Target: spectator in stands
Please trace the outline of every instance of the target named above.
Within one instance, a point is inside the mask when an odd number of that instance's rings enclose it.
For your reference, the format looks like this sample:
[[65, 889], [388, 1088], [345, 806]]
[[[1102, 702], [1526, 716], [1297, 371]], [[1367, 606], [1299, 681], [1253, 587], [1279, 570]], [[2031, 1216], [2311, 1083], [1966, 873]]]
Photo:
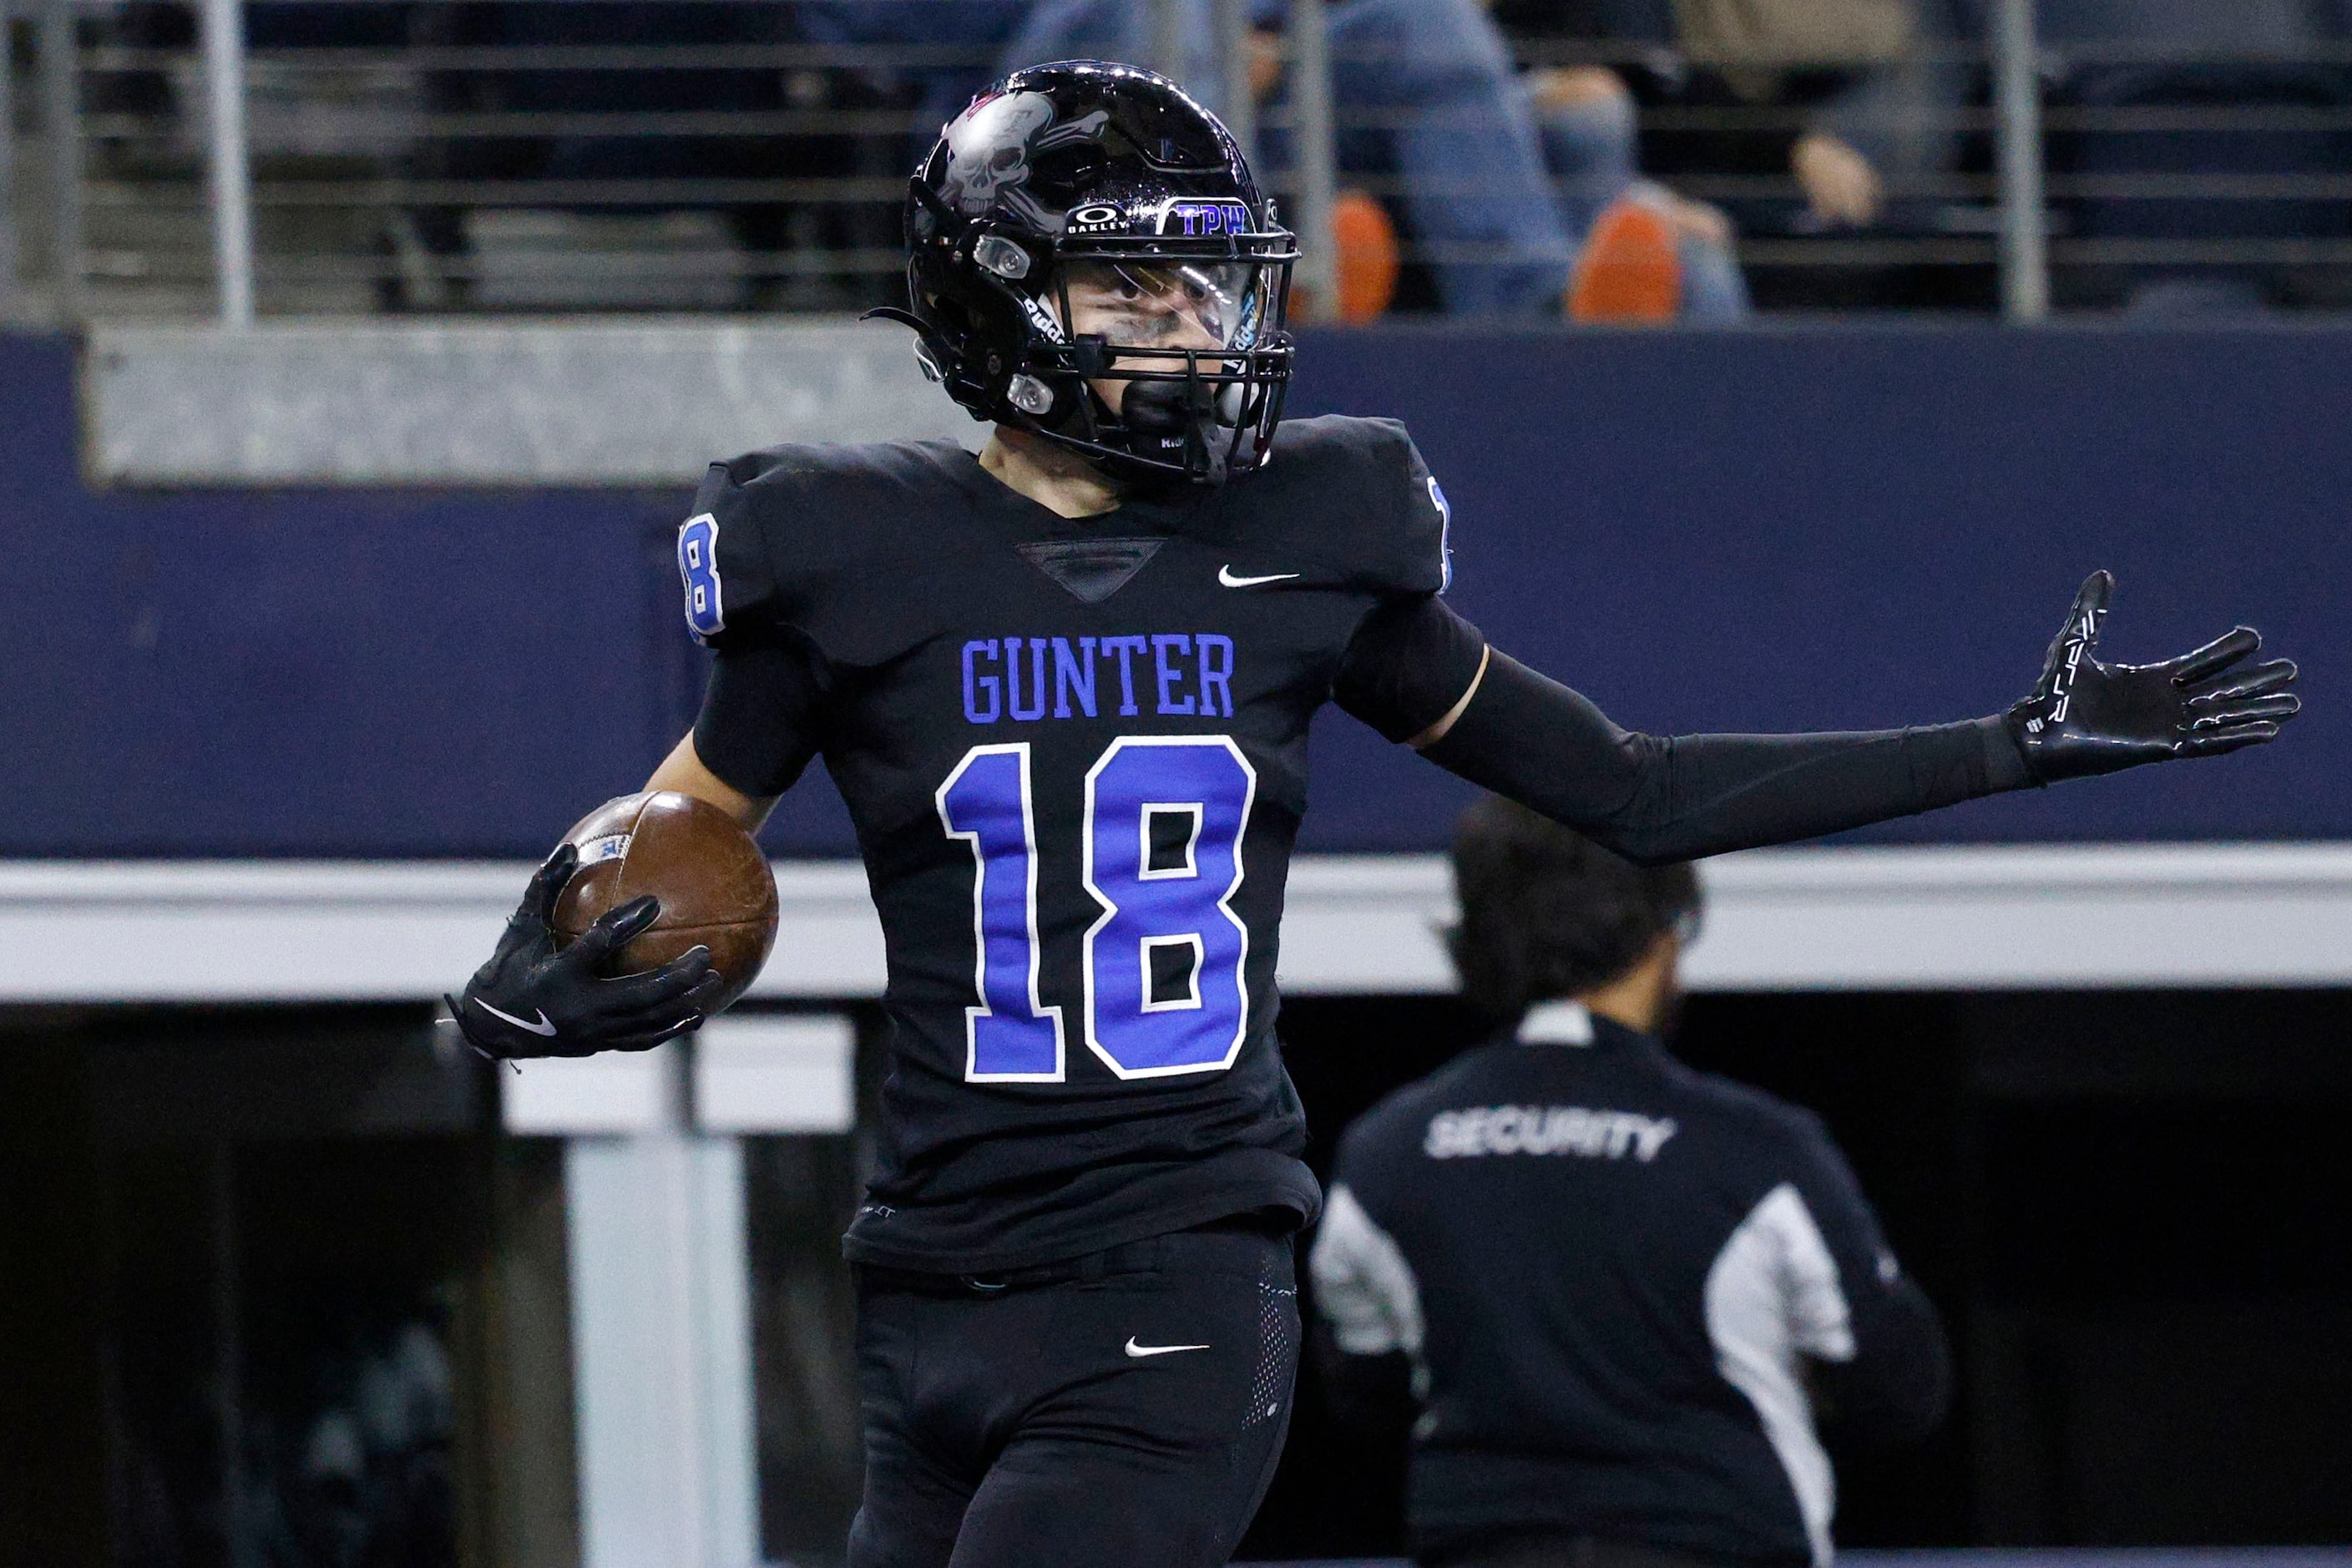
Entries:
[[1956, 167], [1961, 145], [1957, 115], [1971, 86], [1970, 73], [1951, 56], [1957, 45], [1983, 37], [1981, 0], [1499, 0], [1497, 14], [1514, 31], [1590, 42], [1644, 58], [1635, 73], [1643, 96], [1687, 107], [1799, 110], [1801, 124], [1790, 131], [1686, 132], [1661, 140], [1661, 152], [1676, 173], [1792, 174], [1804, 198], [1797, 210], [1753, 201], [1736, 206], [1742, 226], [1786, 233], [1848, 228], [1935, 226], [1935, 199], [1890, 199], [1890, 191], [1918, 192]]
[[1682, 1068], [1660, 1041], [1675, 1002], [1677, 962], [1700, 910], [1700, 888], [1687, 864], [1641, 869], [1524, 808], [1490, 796], [1465, 815], [1453, 852], [1461, 919], [1452, 943], [1466, 996], [1503, 1026], [1496, 1037], [1379, 1104], [1344, 1134], [1310, 1267], [1335, 1404], [1356, 1425], [1410, 1391], [1418, 1401], [1407, 1512], [1418, 1560], [1447, 1568], [1680, 1568], [1830, 1562], [1833, 1484], [1815, 1416], [1831, 1412], [1857, 1436], [1923, 1436], [1945, 1409], [1949, 1364], [1937, 1313], [1895, 1262], [1845, 1162], [1813, 1117], [1763, 1094]]
[[[2315, 58], [2347, 39], [2343, 6], [2287, 0], [2043, 0], [2039, 16], [2044, 39], [2062, 58], [2076, 57], [2053, 95], [2061, 109], [2100, 117], [2050, 138], [2058, 174], [2101, 184], [2070, 203], [2071, 227], [2082, 237], [2158, 249], [2148, 259], [2061, 273], [2064, 296], [2075, 302], [2163, 311], [2242, 310], [2342, 294], [2341, 271], [2291, 264], [2292, 250], [2302, 242], [2340, 240], [2351, 230], [2343, 201], [2299, 194], [2221, 195], [2192, 187], [2216, 181], [2337, 177], [2352, 160], [2352, 137], [2327, 119], [2352, 104], [2352, 81], [2341, 61]], [[2156, 111], [2161, 124], [2116, 123], [2135, 111]]]
[[[1736, 321], [1746, 314], [1746, 294], [1729, 251], [1728, 225], [1633, 178], [1630, 121], [1605, 122], [1602, 136], [1545, 137], [1500, 34], [1477, 0], [1336, 0], [1328, 8], [1341, 173], [1364, 180], [1396, 179], [1402, 216], [1433, 268], [1442, 306], [1449, 314], [1530, 318], [1558, 314], [1574, 295], [1580, 261], [1611, 264], [1611, 257], [1592, 255], [1596, 212], [1615, 203], [1654, 215], [1634, 238], [1655, 251], [1646, 264], [1667, 274], [1668, 312], [1687, 321]], [[1109, 0], [1041, 0], [1005, 50], [1004, 68], [1073, 56], [1147, 60], [1155, 55], [1152, 8]], [[1226, 75], [1207, 0], [1182, 0], [1184, 80], [1213, 109], [1223, 108]], [[1282, 98], [1284, 73], [1273, 28], [1287, 9], [1276, 3], [1256, 8], [1255, 88], [1271, 103]], [[1560, 151], [1570, 192], [1555, 195], [1546, 146]], [[1292, 162], [1285, 138], [1268, 133], [1265, 152], [1276, 171]]]
[[[1715, 206], [1689, 200], [1639, 174], [1637, 107], [1622, 77], [1603, 67], [1542, 68], [1521, 78], [1567, 227], [1583, 245], [1579, 275], [1571, 283], [1571, 313], [1598, 319], [1623, 313], [1594, 300], [1594, 296], [1625, 276], [1624, 264], [1608, 259], [1630, 247], [1666, 243], [1674, 245], [1680, 300], [1675, 314], [1696, 323], [1739, 321], [1748, 313], [1747, 285], [1734, 258], [1735, 230], [1729, 216]], [[1643, 224], [1657, 237], [1643, 239]]]
[[[754, 49], [779, 42], [777, 13], [725, 0], [619, 0], [595, 5], [547, 4], [544, 0], [501, 0], [498, 4], [425, 7], [419, 17], [422, 40], [441, 50], [480, 49], [502, 58], [498, 68], [436, 69], [428, 74], [427, 102], [436, 113], [492, 121], [511, 115], [514, 130], [426, 140], [415, 168], [424, 184], [499, 182], [532, 211], [589, 223], [662, 214], [725, 214], [719, 232], [751, 251], [775, 250], [772, 206], [727, 200], [711, 187], [769, 178], [782, 160], [778, 137], [755, 133], [649, 134], [627, 125], [670, 114], [762, 116], [782, 109], [782, 74], [772, 68], [664, 68], [656, 51], [684, 45]], [[412, 307], [446, 308], [455, 281], [457, 299], [488, 303], [569, 269], [569, 245], [561, 237], [511, 246], [509, 221], [525, 213], [505, 202], [419, 209], [413, 215], [417, 232], [431, 254], [462, 261], [446, 279], [406, 279]], [[661, 279], [672, 271], [666, 247], [641, 249], [646, 277]], [[710, 295], [735, 308], [737, 279], [719, 278]], [[568, 51], [603, 55], [601, 68], [569, 68]], [[603, 114], [623, 128], [580, 128], [577, 122]], [[616, 188], [643, 194], [626, 207], [609, 198]], [[520, 64], [535, 56], [553, 57], [554, 65]]]

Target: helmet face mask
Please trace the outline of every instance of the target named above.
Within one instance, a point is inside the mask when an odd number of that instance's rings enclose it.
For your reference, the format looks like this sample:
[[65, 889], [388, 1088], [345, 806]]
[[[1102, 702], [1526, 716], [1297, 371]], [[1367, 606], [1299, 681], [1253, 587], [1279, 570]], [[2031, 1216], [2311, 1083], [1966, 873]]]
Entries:
[[1263, 268], [1249, 262], [1181, 260], [1161, 264], [1118, 260], [1065, 262], [1054, 280], [1064, 324], [1076, 336], [1101, 336], [1109, 346], [1137, 351], [1247, 348], [1254, 339], [1263, 309]]
[[1164, 263], [1078, 258], [1062, 264], [1052, 279], [1050, 301], [1058, 321], [1072, 329], [1068, 344], [1045, 345], [1028, 360], [1039, 379], [1075, 411], [1077, 419], [1049, 434], [1092, 455], [1114, 472], [1150, 464], [1143, 472], [1213, 483], [1257, 465], [1288, 374], [1287, 342], [1266, 353], [1260, 345], [1268, 322], [1280, 320], [1280, 276], [1273, 266], [1255, 261], [1177, 260]]
[[1278, 417], [1294, 351], [1282, 324], [1296, 239], [1279, 226], [1225, 129], [1170, 81], [1132, 67], [1066, 61], [1014, 73], [957, 117], [910, 183], [908, 222], [911, 313], [883, 312], [919, 328], [919, 358], [974, 416], [1026, 429], [1084, 455], [1110, 476], [1130, 482], [1217, 481], [1261, 464]]

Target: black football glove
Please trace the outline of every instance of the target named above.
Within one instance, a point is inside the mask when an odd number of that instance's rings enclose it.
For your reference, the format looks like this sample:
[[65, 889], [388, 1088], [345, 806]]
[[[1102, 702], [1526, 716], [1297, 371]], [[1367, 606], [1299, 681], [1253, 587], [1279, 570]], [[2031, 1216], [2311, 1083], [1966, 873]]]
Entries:
[[2044, 784], [2175, 758], [2215, 756], [2272, 740], [2300, 708], [2299, 698], [2286, 689], [2296, 679], [2297, 666], [2284, 658], [2239, 668], [2262, 646], [2258, 632], [2242, 626], [2195, 651], [2161, 663], [2143, 666], [2105, 665], [2093, 657], [2113, 591], [2112, 574], [2101, 570], [2085, 581], [2048, 655], [2033, 691], [2005, 715], [2034, 782]]
[[655, 970], [609, 979], [597, 973], [604, 962], [658, 918], [659, 901], [646, 895], [617, 906], [595, 921], [576, 941], [558, 952], [551, 921], [560, 895], [577, 868], [577, 850], [567, 843], [538, 870], [490, 959], [474, 975], [460, 998], [445, 998], [456, 1025], [475, 1047], [493, 1058], [580, 1057], [608, 1049], [646, 1050], [702, 1022], [702, 1006], [723, 987], [707, 947], [698, 946]]

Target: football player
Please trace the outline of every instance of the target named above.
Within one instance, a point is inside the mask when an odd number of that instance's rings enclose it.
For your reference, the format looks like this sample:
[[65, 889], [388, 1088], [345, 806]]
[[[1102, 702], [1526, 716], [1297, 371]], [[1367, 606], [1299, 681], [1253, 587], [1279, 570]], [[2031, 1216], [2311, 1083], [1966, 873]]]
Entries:
[[[1278, 422], [1293, 349], [1282, 319], [1295, 247], [1223, 128], [1168, 80], [1123, 66], [1076, 61], [1015, 72], [954, 119], [909, 185], [909, 324], [927, 371], [994, 432], [977, 457], [949, 442], [778, 447], [713, 465], [677, 540], [688, 625], [717, 658], [699, 719], [647, 784], [695, 795], [752, 827], [820, 753], [852, 813], [887, 945], [891, 1051], [873, 1181], [845, 1244], [857, 1274], [866, 1474], [849, 1559], [862, 1568], [1107, 1563], [1192, 1568], [1224, 1563], [1257, 1505], [1282, 1443], [1299, 1338], [1289, 1237], [1318, 1213], [1298, 1105], [1276, 1047], [1276, 953], [1286, 867], [1305, 804], [1308, 721], [1327, 700], [1442, 765], [1642, 861], [1677, 860], [1827, 833], [1996, 792], [2268, 742], [2297, 710], [2291, 663], [2246, 664], [2259, 639], [2245, 629], [2158, 666], [2111, 667], [2094, 658], [2109, 583], [2086, 584], [2025, 700], [1991, 718], [1876, 733], [1656, 738], [1621, 730], [1577, 693], [1512, 660], [1446, 605], [1448, 506], [1402, 426], [1339, 416]], [[545, 921], [572, 861], [558, 854], [455, 1009], [470, 1039], [500, 1058], [647, 1047], [695, 1025], [718, 982], [698, 952], [644, 975], [601, 979], [595, 966], [654, 915], [650, 900], [624, 906], [561, 953]]]

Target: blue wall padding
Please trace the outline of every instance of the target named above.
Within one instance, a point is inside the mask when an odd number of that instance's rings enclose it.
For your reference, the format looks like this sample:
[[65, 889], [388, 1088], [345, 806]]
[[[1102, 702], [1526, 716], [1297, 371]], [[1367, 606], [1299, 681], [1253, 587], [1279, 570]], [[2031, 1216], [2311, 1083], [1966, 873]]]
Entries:
[[[2352, 331], [1810, 328], [1738, 334], [1455, 334], [1417, 326], [1322, 335], [1306, 348], [1293, 410], [1392, 414], [1408, 421], [1454, 505], [1457, 605], [1507, 649], [1589, 692], [1623, 723], [1660, 731], [1868, 726], [1985, 713], [2022, 693], [2080, 576], [2105, 564], [2121, 580], [2107, 653], [2127, 658], [2175, 653], [2245, 618], [2303, 662], [2309, 712], [2284, 744], [2249, 756], [1982, 803], [1870, 835], [1916, 841], [2352, 837], [2352, 714], [2337, 693], [2352, 600]], [[0, 855], [520, 856], [536, 853], [594, 801], [635, 785], [689, 715], [700, 666], [677, 621], [667, 551], [681, 490], [92, 492], [76, 472], [71, 348], [55, 337], [0, 337], [0, 649], [5, 666]], [[1441, 847], [1462, 791], [1439, 772], [1331, 713], [1318, 724], [1312, 848], [1412, 851]], [[819, 778], [788, 799], [770, 840], [782, 853], [850, 853], [841, 806]]]

